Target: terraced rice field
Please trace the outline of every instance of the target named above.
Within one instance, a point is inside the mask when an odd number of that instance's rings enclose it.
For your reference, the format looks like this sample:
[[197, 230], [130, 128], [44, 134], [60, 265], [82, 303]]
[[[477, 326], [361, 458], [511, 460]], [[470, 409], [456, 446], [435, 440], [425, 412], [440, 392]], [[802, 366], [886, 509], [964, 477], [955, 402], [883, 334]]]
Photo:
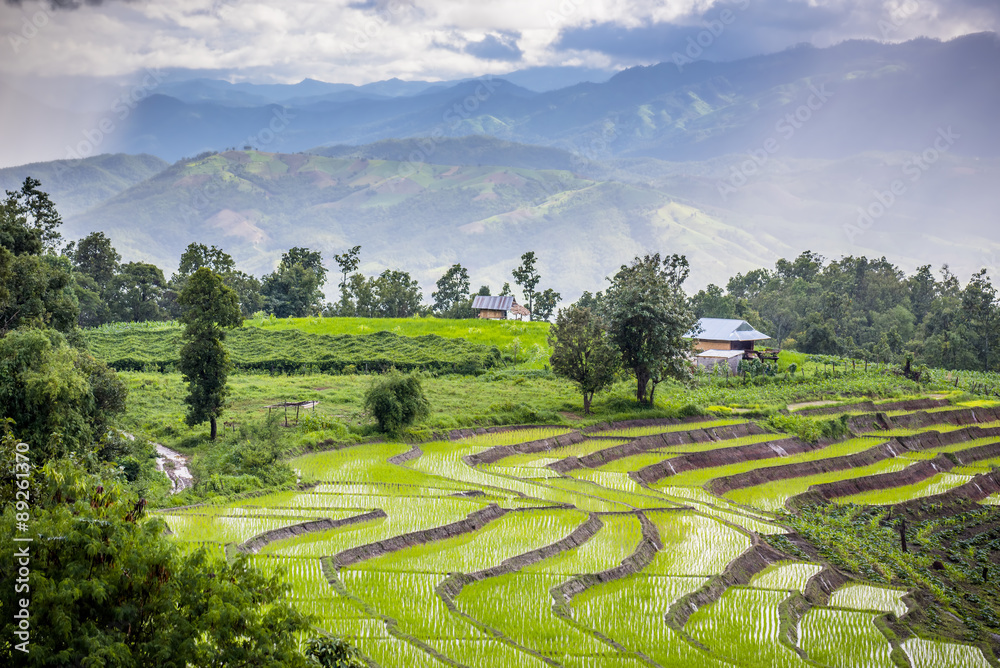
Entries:
[[[743, 425], [742, 419], [616, 427], [580, 435], [566, 428], [524, 428], [419, 444], [366, 444], [304, 455], [292, 461], [304, 487], [231, 502], [160, 511], [183, 549], [245, 550], [258, 568], [282, 572], [296, 606], [313, 615], [317, 626], [348, 639], [372, 667], [557, 667], [578, 668], [828, 666], [851, 668], [890, 668], [902, 652], [912, 666], [990, 666], [978, 647], [910, 638], [894, 645], [875, 622], [881, 614], [906, 615], [905, 590], [849, 580], [820, 604], [804, 604], [803, 595], [829, 565], [791, 558], [762, 557], [761, 536], [787, 533], [781, 514], [790, 498], [824, 485], [867, 480], [874, 475], [903, 472], [934, 457], [1000, 441], [987, 437], [925, 449], [900, 447], [865, 465], [821, 468], [838, 458], [857, 456], [890, 441], [891, 434], [949, 433], [960, 427], [951, 424], [871, 433], [789, 454], [779, 447], [759, 458], [733, 458], [733, 454], [790, 436], [770, 433], [678, 443], [604, 460], [603, 453], [565, 470], [560, 463], [666, 433], [683, 442], [683, 432]], [[945, 492], [1000, 464], [994, 457], [915, 480], [832, 498], [839, 503], [894, 504]], [[648, 483], [635, 472], [668, 459], [696, 456], [697, 465]], [[751, 472], [764, 482], [715, 494], [714, 482]], [[819, 466], [818, 472], [770, 480], [771, 473], [788, 464]], [[996, 494], [979, 502], [1000, 504]]]

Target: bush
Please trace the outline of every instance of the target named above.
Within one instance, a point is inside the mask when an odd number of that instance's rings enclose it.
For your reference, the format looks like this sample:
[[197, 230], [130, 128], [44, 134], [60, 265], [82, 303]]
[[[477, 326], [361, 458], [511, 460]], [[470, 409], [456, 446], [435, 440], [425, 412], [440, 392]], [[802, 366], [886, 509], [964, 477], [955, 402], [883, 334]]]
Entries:
[[419, 379], [413, 375], [404, 375], [394, 370], [375, 380], [365, 394], [365, 409], [376, 418], [379, 430], [385, 433], [396, 434], [403, 428], [429, 415], [429, 403], [425, 396]]

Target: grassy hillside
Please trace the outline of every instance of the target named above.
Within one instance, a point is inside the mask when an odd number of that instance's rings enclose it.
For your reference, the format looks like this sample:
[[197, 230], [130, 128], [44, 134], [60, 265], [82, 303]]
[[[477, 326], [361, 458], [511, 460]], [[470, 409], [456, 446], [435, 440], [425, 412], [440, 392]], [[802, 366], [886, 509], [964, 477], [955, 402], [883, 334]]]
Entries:
[[[246, 327], [229, 332], [225, 343], [235, 369], [241, 371], [289, 373], [315, 372], [328, 373], [383, 372], [392, 367], [405, 371], [420, 370], [450, 373], [475, 374], [504, 364], [499, 350], [493, 346], [468, 342], [459, 338], [447, 339], [436, 335], [400, 336], [390, 330], [363, 335], [344, 334], [336, 336], [306, 333], [294, 328], [276, 330], [260, 327]], [[183, 342], [181, 327], [139, 328], [113, 325], [85, 331], [84, 336], [93, 355], [119, 370], [169, 370], [176, 367]]]
[[[0, 191], [17, 189], [28, 175], [41, 181], [42, 189], [50, 195], [64, 218], [71, 218], [95, 206], [166, 169], [170, 165], [159, 158], [149, 155], [105, 154], [79, 160], [64, 160], [32, 164], [0, 169]], [[93, 230], [87, 229], [76, 236], [82, 236]]]
[[68, 223], [66, 233], [82, 235], [95, 228], [106, 231], [125, 258], [152, 261], [170, 272], [187, 243], [197, 241], [226, 248], [244, 269], [259, 274], [272, 270], [283, 251], [296, 244], [322, 250], [326, 258], [354, 244], [363, 245], [361, 271], [371, 276], [387, 268], [407, 269], [422, 283], [427, 299], [435, 280], [456, 260], [469, 268], [474, 287], [485, 283], [498, 290], [527, 249], [538, 253], [544, 288], [551, 286], [568, 298], [604, 287], [604, 278], [637, 254], [656, 250], [686, 253], [693, 263], [695, 284], [721, 279], [722, 268], [741, 271], [772, 263], [779, 255], [797, 252], [769, 235], [743, 232], [688, 204], [678, 209], [674, 197], [649, 185], [594, 181], [564, 171], [485, 166], [454, 166], [362, 159], [250, 152], [225, 152], [177, 164]]

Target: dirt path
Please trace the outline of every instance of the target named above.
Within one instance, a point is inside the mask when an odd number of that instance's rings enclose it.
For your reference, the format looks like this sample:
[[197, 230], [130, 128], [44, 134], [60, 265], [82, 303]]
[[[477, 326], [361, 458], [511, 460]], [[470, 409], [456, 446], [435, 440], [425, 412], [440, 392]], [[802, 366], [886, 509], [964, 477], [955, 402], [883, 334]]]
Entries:
[[156, 459], [157, 469], [165, 473], [170, 480], [172, 485], [171, 494], [175, 494], [193, 486], [193, 476], [187, 466], [187, 459], [181, 454], [158, 443], [153, 443], [159, 456]]

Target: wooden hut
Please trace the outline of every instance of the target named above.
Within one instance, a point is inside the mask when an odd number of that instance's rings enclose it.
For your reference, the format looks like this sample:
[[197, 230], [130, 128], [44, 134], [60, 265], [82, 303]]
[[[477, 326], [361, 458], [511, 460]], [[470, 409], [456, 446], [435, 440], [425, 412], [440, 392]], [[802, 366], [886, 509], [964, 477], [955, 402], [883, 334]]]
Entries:
[[480, 295], [473, 298], [472, 308], [478, 311], [478, 318], [485, 319], [508, 319], [511, 314], [520, 319], [524, 316], [531, 315], [529, 311], [521, 305], [517, 304], [513, 296], [484, 296]]
[[744, 357], [748, 357], [754, 352], [755, 342], [770, 339], [770, 336], [758, 331], [745, 320], [710, 318], [701, 318], [696, 326], [685, 338], [695, 339], [695, 348], [699, 351], [721, 350], [728, 351], [743, 351]]

